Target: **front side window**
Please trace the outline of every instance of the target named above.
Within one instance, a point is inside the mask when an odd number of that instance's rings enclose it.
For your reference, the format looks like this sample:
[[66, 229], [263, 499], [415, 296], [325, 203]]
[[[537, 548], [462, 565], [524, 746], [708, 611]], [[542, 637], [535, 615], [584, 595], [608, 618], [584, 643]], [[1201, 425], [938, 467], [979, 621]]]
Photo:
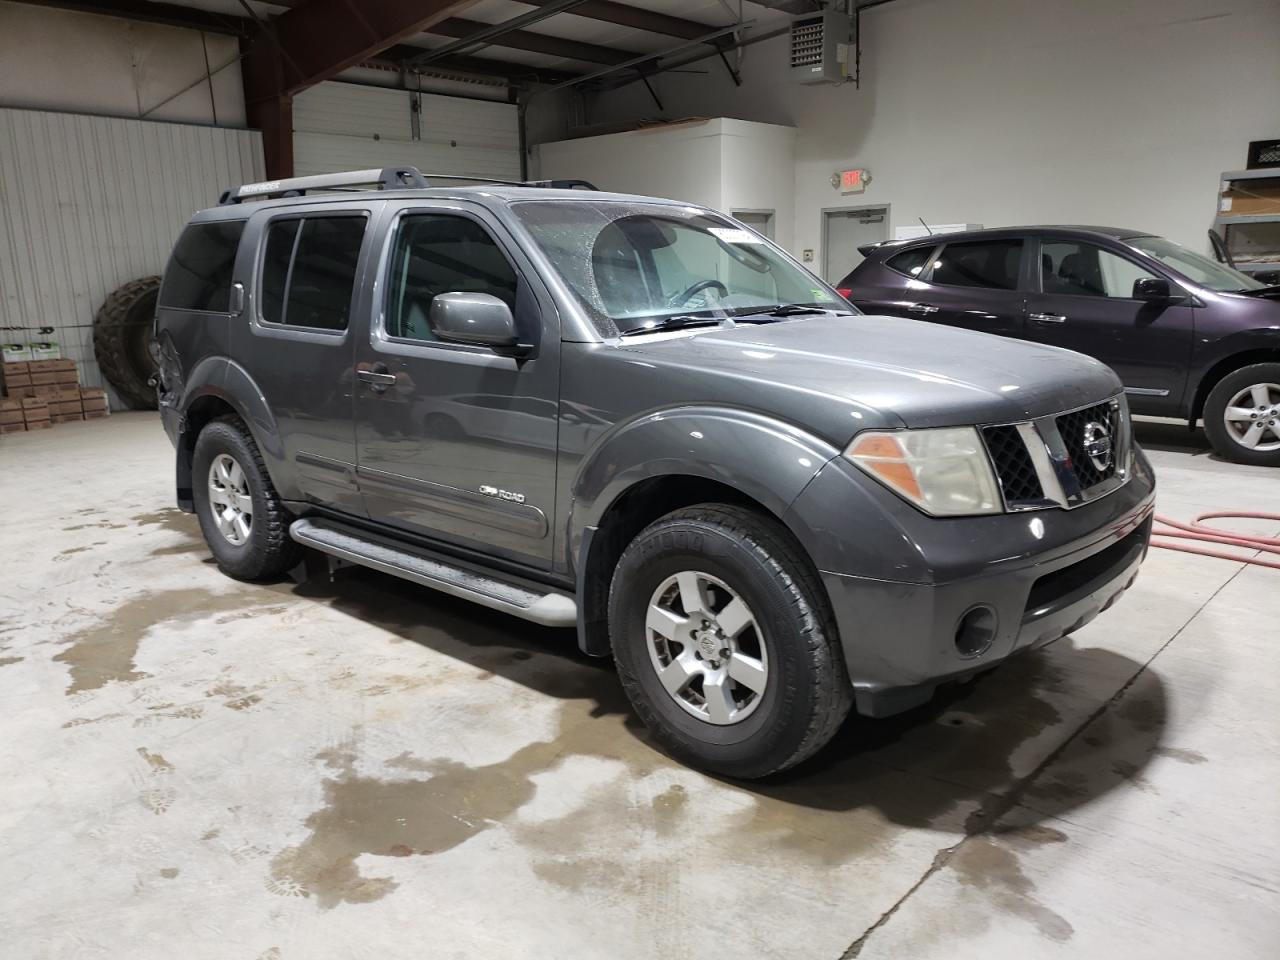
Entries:
[[930, 281], [935, 284], [1006, 290], [1017, 290], [1023, 242], [1020, 238], [958, 242], [947, 244], [933, 265]]
[[1162, 237], [1147, 236], [1129, 239], [1125, 242], [1136, 249], [1174, 269], [1193, 282], [1213, 290], [1225, 292], [1244, 292], [1265, 288], [1265, 284], [1241, 272], [1218, 263]]
[[183, 232], [170, 258], [158, 300], [160, 306], [181, 309], [220, 312], [227, 312], [235, 259], [245, 220], [232, 220], [189, 225]]
[[435, 296], [449, 292], [479, 292], [495, 296], [516, 312], [518, 280], [516, 272], [496, 242], [483, 226], [469, 218], [453, 215], [423, 214], [403, 216], [398, 226], [393, 247], [385, 328], [388, 336], [418, 340], [437, 340], [429, 325], [430, 305]]
[[1153, 277], [1150, 272], [1127, 259], [1095, 245], [1073, 241], [1041, 241], [1041, 277], [1042, 289], [1045, 293], [1127, 299], [1131, 297], [1135, 280]]
[[511, 207], [605, 338], [647, 329], [672, 317], [730, 318], [762, 315], [783, 306], [812, 307], [815, 314], [827, 310], [849, 315], [855, 312], [833, 289], [793, 263], [762, 238], [717, 215], [690, 207], [637, 202], [587, 201], [523, 201]]
[[264, 321], [291, 326], [337, 331], [345, 330], [348, 326], [358, 260], [366, 222], [362, 215], [274, 219], [268, 226], [262, 269], [261, 292], [261, 313]]

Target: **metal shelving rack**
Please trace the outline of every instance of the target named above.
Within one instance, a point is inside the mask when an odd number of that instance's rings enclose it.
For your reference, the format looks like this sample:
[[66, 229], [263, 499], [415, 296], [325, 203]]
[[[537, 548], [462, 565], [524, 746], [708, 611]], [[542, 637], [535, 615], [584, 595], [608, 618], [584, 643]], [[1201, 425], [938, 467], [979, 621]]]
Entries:
[[[1220, 233], [1237, 270], [1248, 273], [1280, 271], [1280, 168], [1247, 169], [1221, 173], [1218, 209], [1213, 226]], [[1274, 198], [1275, 212], [1239, 214], [1231, 212], [1231, 207], [1223, 209], [1234, 193], [1259, 196], [1259, 188], [1264, 189], [1266, 199]]]

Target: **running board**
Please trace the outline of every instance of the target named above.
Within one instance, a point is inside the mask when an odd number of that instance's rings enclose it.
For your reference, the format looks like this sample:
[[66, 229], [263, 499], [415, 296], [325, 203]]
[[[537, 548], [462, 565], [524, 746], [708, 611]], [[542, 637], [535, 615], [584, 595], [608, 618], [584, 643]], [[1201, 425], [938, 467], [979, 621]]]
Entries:
[[569, 594], [546, 590], [543, 586], [514, 578], [500, 579], [492, 574], [445, 557], [332, 521], [304, 517], [293, 522], [289, 529], [290, 537], [300, 544], [337, 558], [393, 575], [454, 596], [546, 626], [573, 627], [576, 623], [576, 602]]

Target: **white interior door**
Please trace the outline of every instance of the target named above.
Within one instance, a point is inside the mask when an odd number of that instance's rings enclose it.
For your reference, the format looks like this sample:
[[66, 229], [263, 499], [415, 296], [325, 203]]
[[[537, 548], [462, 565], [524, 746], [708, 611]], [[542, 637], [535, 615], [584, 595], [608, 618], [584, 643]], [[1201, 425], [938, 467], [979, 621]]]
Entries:
[[836, 283], [843, 279], [863, 258], [857, 247], [889, 239], [888, 207], [869, 207], [844, 210], [824, 211], [823, 248], [823, 278], [831, 283]]

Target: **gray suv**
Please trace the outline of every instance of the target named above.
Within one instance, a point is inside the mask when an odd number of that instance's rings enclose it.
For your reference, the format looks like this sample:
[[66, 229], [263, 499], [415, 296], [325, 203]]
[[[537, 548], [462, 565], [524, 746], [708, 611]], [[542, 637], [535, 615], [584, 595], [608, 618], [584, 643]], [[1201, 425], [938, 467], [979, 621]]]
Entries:
[[728, 776], [759, 778], [802, 761], [831, 737], [850, 710], [881, 717], [926, 702], [939, 684], [985, 671], [1019, 651], [1050, 643], [1088, 622], [1131, 584], [1148, 548], [1154, 491], [1152, 468], [1133, 440], [1122, 385], [1107, 367], [1078, 353], [902, 319], [862, 315], [768, 240], [714, 211], [678, 202], [547, 186], [495, 184], [431, 187], [416, 169], [395, 169], [244, 185], [192, 218], [174, 249], [158, 299], [159, 404], [176, 451], [177, 502], [197, 517], [219, 568], [238, 579], [278, 577], [298, 565], [304, 548], [376, 569], [542, 624], [574, 628], [585, 653], [613, 657], [628, 696], [658, 742], [679, 759]]

